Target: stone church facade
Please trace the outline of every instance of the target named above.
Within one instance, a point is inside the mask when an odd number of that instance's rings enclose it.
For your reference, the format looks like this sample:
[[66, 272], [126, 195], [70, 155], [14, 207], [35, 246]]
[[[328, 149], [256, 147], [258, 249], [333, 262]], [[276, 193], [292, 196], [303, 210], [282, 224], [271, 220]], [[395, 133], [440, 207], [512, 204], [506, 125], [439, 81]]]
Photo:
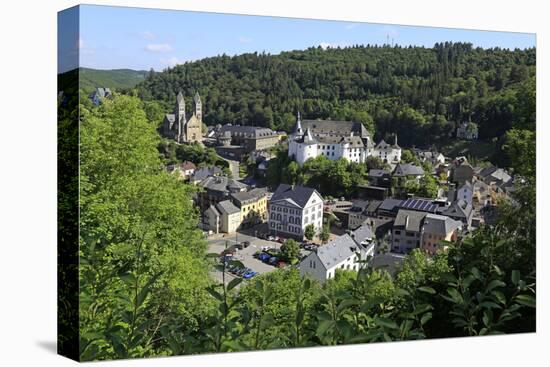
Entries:
[[186, 115], [184, 98], [181, 90], [177, 95], [174, 113], [166, 114], [161, 129], [161, 133], [164, 137], [175, 140], [179, 143], [194, 143], [192, 142], [202, 143], [202, 103], [198, 91], [194, 97], [194, 101], [195, 107], [194, 112], [191, 117], [187, 120]]

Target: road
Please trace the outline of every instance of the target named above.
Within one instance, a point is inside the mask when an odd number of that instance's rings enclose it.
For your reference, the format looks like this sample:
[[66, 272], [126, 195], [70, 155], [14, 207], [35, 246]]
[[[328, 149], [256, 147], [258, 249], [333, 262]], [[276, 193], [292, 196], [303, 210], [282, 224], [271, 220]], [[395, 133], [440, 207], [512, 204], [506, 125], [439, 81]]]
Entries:
[[239, 180], [238, 179], [240, 178], [239, 167], [240, 164], [239, 161], [228, 159], [224, 157], [220, 156], [223, 159], [228, 162], [230, 171], [231, 171], [233, 179]]

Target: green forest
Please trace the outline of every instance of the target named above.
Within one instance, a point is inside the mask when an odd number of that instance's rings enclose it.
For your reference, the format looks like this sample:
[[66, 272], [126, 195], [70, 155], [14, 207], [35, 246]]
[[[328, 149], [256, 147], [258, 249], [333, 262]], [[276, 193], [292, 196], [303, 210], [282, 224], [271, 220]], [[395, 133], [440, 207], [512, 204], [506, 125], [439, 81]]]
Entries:
[[233, 56], [222, 55], [183, 64], [158, 72], [151, 70], [145, 80], [136, 86], [142, 100], [159, 103], [164, 109], [172, 109], [178, 90], [191, 97], [195, 91], [201, 93], [206, 124], [228, 123], [271, 127], [276, 130], [291, 131], [295, 122], [296, 111], [300, 111], [305, 119], [353, 120], [362, 122], [377, 140], [398, 134], [400, 145], [407, 147], [447, 146], [451, 141], [449, 135], [454, 132], [456, 122], [471, 121], [478, 125], [480, 140], [502, 144], [501, 137], [516, 124], [524, 128], [535, 120], [528, 117], [534, 113], [533, 95], [535, 87], [536, 49], [519, 50], [474, 48], [470, 43], [436, 43], [433, 48], [417, 47], [362, 45], [343, 48], [328, 48], [314, 47], [301, 51], [282, 52], [278, 54], [252, 53]]
[[[322, 285], [308, 278], [302, 279], [296, 270], [280, 269], [248, 281], [237, 278], [223, 286], [210, 278], [210, 271], [226, 272], [215, 254], [208, 254], [204, 235], [197, 227], [199, 216], [191, 201], [195, 188], [166, 173], [158, 147], [161, 142], [155, 120], [148, 118], [147, 102], [137, 97], [119, 94], [97, 107], [84, 103], [80, 105], [80, 151], [79, 314], [79, 355], [81, 360], [95, 360], [329, 345], [483, 335], [535, 331], [535, 175], [534, 114], [517, 123], [519, 127], [508, 131], [502, 148], [511, 158], [511, 167], [526, 180], [515, 192], [517, 205], [502, 204], [498, 207], [500, 220], [496, 225], [483, 228], [430, 260], [422, 252], [413, 252], [393, 278], [384, 269], [374, 270], [368, 267], [356, 273], [343, 271]], [[160, 75], [149, 78], [148, 83], [161, 79]], [[75, 116], [62, 116], [61, 124]], [[60, 313], [61, 326], [67, 315]], [[308, 50], [305, 54], [326, 51]], [[246, 56], [261, 59], [265, 56]]]

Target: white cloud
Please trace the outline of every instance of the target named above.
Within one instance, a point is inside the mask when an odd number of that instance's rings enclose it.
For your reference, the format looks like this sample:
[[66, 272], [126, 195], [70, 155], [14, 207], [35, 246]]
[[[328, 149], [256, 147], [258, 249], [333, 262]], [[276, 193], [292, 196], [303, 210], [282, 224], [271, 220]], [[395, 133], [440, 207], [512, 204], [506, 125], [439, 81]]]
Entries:
[[150, 31], [144, 31], [139, 34], [141, 38], [145, 39], [146, 40], [154, 40], [156, 37], [156, 35]]
[[91, 48], [86, 46], [84, 41], [80, 36], [75, 46], [76, 50], [81, 54], [84, 54], [89, 55], [94, 54], [94, 49]]
[[152, 52], [167, 52], [172, 51], [172, 46], [168, 44], [149, 44], [145, 46], [145, 48], [146, 50]]
[[239, 42], [242, 43], [248, 43], [252, 42], [252, 38], [248, 37], [245, 37], [241, 36], [240, 38], [239, 36]]

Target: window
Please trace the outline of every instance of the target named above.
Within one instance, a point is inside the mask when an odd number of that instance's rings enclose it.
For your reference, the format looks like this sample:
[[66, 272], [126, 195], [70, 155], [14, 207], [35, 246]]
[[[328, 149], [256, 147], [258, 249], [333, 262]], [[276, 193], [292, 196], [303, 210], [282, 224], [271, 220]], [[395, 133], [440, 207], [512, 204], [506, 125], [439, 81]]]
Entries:
[[401, 231], [400, 230], [396, 230], [395, 233], [396, 235], [400, 235], [401, 233]]

